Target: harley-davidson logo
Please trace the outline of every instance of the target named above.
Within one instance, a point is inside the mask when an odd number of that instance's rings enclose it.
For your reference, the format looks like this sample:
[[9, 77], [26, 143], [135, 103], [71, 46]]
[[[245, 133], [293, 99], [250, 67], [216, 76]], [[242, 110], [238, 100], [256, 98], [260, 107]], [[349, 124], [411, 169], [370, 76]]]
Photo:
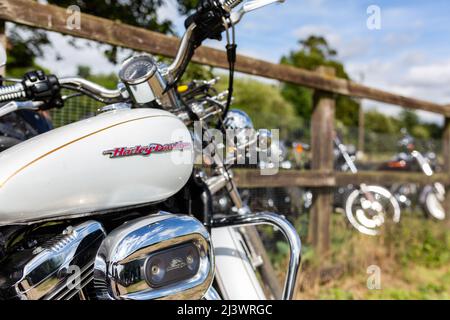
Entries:
[[187, 265], [182, 258], [174, 258], [170, 263], [167, 269], [167, 271], [171, 271], [176, 270], [183, 268]]
[[191, 147], [192, 144], [181, 141], [169, 144], [163, 144], [165, 145], [160, 144], [152, 143], [146, 146], [139, 145], [134, 147], [120, 147], [109, 150], [103, 152], [103, 155], [108, 155], [112, 158], [116, 158], [134, 156], [149, 156], [152, 154], [157, 153], [168, 152], [176, 150], [183, 150]]

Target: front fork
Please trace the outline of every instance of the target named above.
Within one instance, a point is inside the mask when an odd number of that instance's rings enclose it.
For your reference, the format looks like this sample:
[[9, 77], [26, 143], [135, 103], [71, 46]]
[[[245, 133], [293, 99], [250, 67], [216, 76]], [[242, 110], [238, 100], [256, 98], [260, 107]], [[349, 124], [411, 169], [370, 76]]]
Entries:
[[[244, 251], [247, 243], [248, 253], [247, 257], [253, 268], [259, 266], [263, 280], [270, 288], [275, 298], [292, 299], [296, 282], [297, 274], [301, 257], [301, 241], [294, 227], [281, 215], [263, 213], [257, 214], [252, 214], [248, 208], [244, 205], [232, 176], [231, 171], [227, 170], [223, 160], [220, 156], [217, 145], [214, 144], [215, 150], [213, 157], [217, 175], [210, 178], [204, 176], [200, 177], [204, 183], [206, 188], [202, 198], [205, 210], [204, 214], [205, 222], [211, 229], [214, 235], [214, 229], [221, 228], [240, 228], [240, 233], [246, 242], [235, 248], [238, 250], [243, 247]], [[279, 229], [286, 237], [290, 246], [291, 251], [289, 269], [287, 275], [287, 279], [283, 290], [281, 290], [275, 272], [259, 235], [254, 225], [260, 224], [269, 224]], [[226, 187], [226, 189], [231, 199], [238, 214], [234, 216], [229, 216], [219, 219], [214, 219], [209, 209], [213, 194]], [[215, 141], [206, 130], [205, 134], [208, 140]], [[224, 281], [233, 281], [233, 279], [221, 279]], [[226, 265], [223, 269], [227, 269]], [[241, 285], [236, 283], [238, 287]]]

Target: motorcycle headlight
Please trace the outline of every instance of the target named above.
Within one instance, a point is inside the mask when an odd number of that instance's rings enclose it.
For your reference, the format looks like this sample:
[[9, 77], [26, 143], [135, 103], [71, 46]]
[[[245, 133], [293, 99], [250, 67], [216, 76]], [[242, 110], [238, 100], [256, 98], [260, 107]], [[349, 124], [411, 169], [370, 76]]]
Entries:
[[254, 129], [253, 123], [251, 119], [248, 115], [248, 114], [241, 110], [237, 110], [235, 109], [229, 111], [224, 121], [224, 124], [227, 129], [232, 129], [236, 130], [243, 129]]
[[256, 142], [255, 137], [255, 133], [253, 124], [251, 118], [244, 112], [240, 110], [230, 110], [227, 115], [224, 121], [225, 128], [229, 131], [231, 131], [232, 135], [228, 135], [227, 139], [233, 138], [233, 145], [238, 148], [245, 146], [249, 147], [248, 146], [252, 143]]

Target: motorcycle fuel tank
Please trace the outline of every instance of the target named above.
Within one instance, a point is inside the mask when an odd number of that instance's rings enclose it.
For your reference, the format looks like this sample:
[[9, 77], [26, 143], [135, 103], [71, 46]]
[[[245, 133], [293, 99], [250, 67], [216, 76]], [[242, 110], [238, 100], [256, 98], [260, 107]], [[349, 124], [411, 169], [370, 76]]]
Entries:
[[190, 132], [180, 119], [168, 112], [155, 109], [127, 109], [107, 112], [54, 130], [31, 139], [0, 153], [0, 225], [16, 223], [27, 223], [48, 218], [60, 218], [162, 201], [177, 193], [187, 182], [193, 170], [193, 146]]

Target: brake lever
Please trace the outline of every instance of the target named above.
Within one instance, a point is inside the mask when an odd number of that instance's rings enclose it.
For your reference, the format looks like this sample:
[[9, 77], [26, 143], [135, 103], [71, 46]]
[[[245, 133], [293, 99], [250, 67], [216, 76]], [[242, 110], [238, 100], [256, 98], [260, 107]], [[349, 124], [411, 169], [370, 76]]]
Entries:
[[0, 108], [0, 117], [2, 117], [8, 114], [16, 111], [25, 110], [30, 110], [35, 111], [39, 110], [42, 105], [44, 105], [44, 102], [40, 101], [11, 101]]

